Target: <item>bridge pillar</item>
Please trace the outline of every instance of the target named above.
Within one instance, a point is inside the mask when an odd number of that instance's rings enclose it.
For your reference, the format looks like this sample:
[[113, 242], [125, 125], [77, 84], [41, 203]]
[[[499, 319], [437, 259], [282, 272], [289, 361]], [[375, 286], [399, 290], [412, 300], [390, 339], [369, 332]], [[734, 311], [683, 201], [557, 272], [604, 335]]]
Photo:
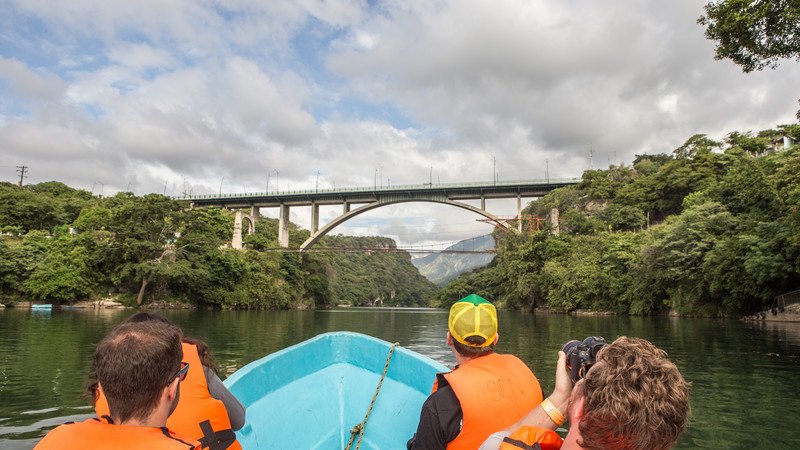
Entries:
[[235, 249], [243, 249], [242, 227], [243, 217], [243, 213], [240, 209], [235, 212], [235, 218], [233, 235], [231, 243], [231, 247]]
[[350, 203], [346, 201], [344, 201], [343, 204], [343, 214], [350, 212]]
[[559, 210], [556, 208], [552, 208], [550, 214], [550, 219], [551, 225], [553, 228], [553, 234], [558, 235], [560, 230], [559, 227]]
[[251, 211], [250, 215], [251, 215], [254, 221], [256, 221], [260, 219], [260, 208], [256, 206], [251, 206]]
[[485, 205], [485, 196], [482, 194], [480, 198], [480, 206], [481, 210], [486, 210]]
[[522, 234], [522, 227], [523, 229], [521, 213], [522, 209], [521, 204], [521, 195], [517, 195], [517, 207], [518, 227], [518, 232]]
[[318, 231], [319, 227], [319, 204], [312, 201], [311, 210], [311, 225], [310, 230], [312, 235]]
[[289, 205], [281, 204], [280, 208], [279, 227], [278, 238], [280, 246], [285, 247], [289, 247], [289, 238], [290, 210]]

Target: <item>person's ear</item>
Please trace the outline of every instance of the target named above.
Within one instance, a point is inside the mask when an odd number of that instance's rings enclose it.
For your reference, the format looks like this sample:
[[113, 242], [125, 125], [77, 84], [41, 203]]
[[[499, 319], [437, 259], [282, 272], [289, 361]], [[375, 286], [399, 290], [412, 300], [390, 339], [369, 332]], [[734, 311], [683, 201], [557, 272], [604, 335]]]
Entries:
[[180, 383], [180, 377], [175, 377], [167, 386], [165, 389], [166, 400], [172, 402], [177, 395]]
[[453, 339], [451, 334], [448, 330], [447, 335], [447, 345], [451, 347], [455, 344], [453, 344]]
[[498, 343], [499, 339], [499, 334], [498, 332], [495, 336], [495, 337], [493, 345], [496, 345]]
[[585, 396], [580, 395], [574, 400], [574, 404], [569, 408], [569, 419], [571, 423], [581, 420], [583, 418], [584, 414]]

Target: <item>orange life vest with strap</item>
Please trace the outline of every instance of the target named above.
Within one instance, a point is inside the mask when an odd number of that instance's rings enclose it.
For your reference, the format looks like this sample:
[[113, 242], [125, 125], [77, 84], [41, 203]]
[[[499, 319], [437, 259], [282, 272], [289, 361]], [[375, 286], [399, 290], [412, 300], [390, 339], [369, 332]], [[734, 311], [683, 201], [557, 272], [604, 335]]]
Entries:
[[[167, 427], [179, 434], [198, 439], [204, 447], [213, 450], [242, 450], [231, 427], [227, 411], [222, 401], [215, 399], [210, 395], [202, 365], [195, 345], [183, 342], [183, 361], [190, 363], [186, 378], [180, 382], [180, 396], [178, 405], [167, 421]], [[100, 388], [99, 397], [94, 405], [98, 418], [110, 414], [107, 401]]]
[[82, 422], [64, 424], [52, 430], [36, 445], [35, 450], [91, 450], [95, 449], [136, 450], [144, 449], [159, 450], [184, 450], [201, 449], [198, 441], [172, 433], [166, 428], [129, 426], [110, 424], [96, 418]]
[[526, 426], [521, 427], [512, 434], [504, 439], [500, 446], [500, 450], [514, 450], [518, 449], [529, 450], [559, 450], [563, 444], [563, 440], [555, 431], [545, 428]]
[[[441, 374], [453, 390], [461, 406], [463, 418], [461, 431], [457, 437], [447, 445], [447, 449], [477, 449], [492, 433], [505, 429], [519, 420], [531, 410], [542, 402], [542, 390], [537, 379], [524, 362], [512, 355], [492, 354], [478, 357], [462, 364], [450, 372]], [[437, 390], [439, 381], [437, 376], [433, 391]]]

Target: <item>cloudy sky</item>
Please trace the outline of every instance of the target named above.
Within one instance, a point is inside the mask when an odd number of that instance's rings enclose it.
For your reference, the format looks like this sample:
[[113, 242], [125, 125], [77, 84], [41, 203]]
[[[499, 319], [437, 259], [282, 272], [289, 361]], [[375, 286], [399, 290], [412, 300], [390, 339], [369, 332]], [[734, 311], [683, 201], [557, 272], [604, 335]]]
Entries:
[[[622, 0], [608, 3], [589, 0], [410, 0], [368, 1], [326, 0], [139, 0], [128, 2], [101, 0], [0, 0], [0, 180], [18, 182], [17, 166], [27, 166], [25, 184], [55, 180], [105, 196], [120, 192], [182, 194], [224, 193], [428, 183], [504, 180], [580, 177], [583, 170], [631, 162], [636, 154], [669, 153], [697, 132], [719, 140], [731, 131], [757, 131], [793, 122], [800, 90], [800, 65], [790, 60], [775, 70], [745, 74], [731, 62], [713, 60], [713, 45], [696, 22], [707, 0]], [[385, 234], [406, 245], [454, 241], [492, 231], [473, 214], [445, 206], [412, 203], [376, 210], [340, 227], [343, 234]], [[489, 201], [486, 208], [497, 214], [516, 214], [516, 201]], [[291, 219], [308, 229], [310, 211], [296, 207]], [[339, 207], [322, 211], [323, 223], [341, 212]]]

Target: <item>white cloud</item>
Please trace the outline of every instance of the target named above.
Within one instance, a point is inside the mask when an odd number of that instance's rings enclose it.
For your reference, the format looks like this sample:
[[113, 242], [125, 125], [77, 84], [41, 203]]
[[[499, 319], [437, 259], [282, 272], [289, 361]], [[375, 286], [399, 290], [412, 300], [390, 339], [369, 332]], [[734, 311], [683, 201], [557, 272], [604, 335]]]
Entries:
[[23, 102], [50, 101], [57, 99], [67, 86], [65, 82], [56, 75], [49, 73], [41, 73], [28, 67], [26, 64], [13, 58], [7, 59], [0, 55], [0, 80], [4, 80], [9, 91], [9, 96]]
[[[713, 45], [696, 22], [706, 1], [645, 2], [629, 0], [606, 5], [587, 0], [565, 2], [458, 0], [405, 1], [237, 0], [223, 3], [147, 0], [137, 2], [18, 0], [0, 5], [0, 141], [0, 158], [30, 167], [30, 182], [58, 180], [77, 187], [181, 195], [185, 184], [195, 193], [263, 191], [269, 179], [270, 189], [295, 189], [474, 181], [577, 177], [587, 168], [632, 161], [635, 154], [669, 152], [698, 132], [719, 140], [729, 131], [755, 131], [794, 121], [800, 65], [789, 61], [777, 70], [744, 75], [733, 63], [713, 60]], [[408, 243], [484, 232], [485, 227], [473, 214], [436, 205], [410, 204], [378, 209], [342, 227], [352, 233], [386, 233]], [[489, 205], [490, 211], [506, 215], [516, 214], [516, 203]], [[298, 208], [291, 216], [308, 228], [308, 212]], [[1, 179], [14, 179], [13, 166]]]

